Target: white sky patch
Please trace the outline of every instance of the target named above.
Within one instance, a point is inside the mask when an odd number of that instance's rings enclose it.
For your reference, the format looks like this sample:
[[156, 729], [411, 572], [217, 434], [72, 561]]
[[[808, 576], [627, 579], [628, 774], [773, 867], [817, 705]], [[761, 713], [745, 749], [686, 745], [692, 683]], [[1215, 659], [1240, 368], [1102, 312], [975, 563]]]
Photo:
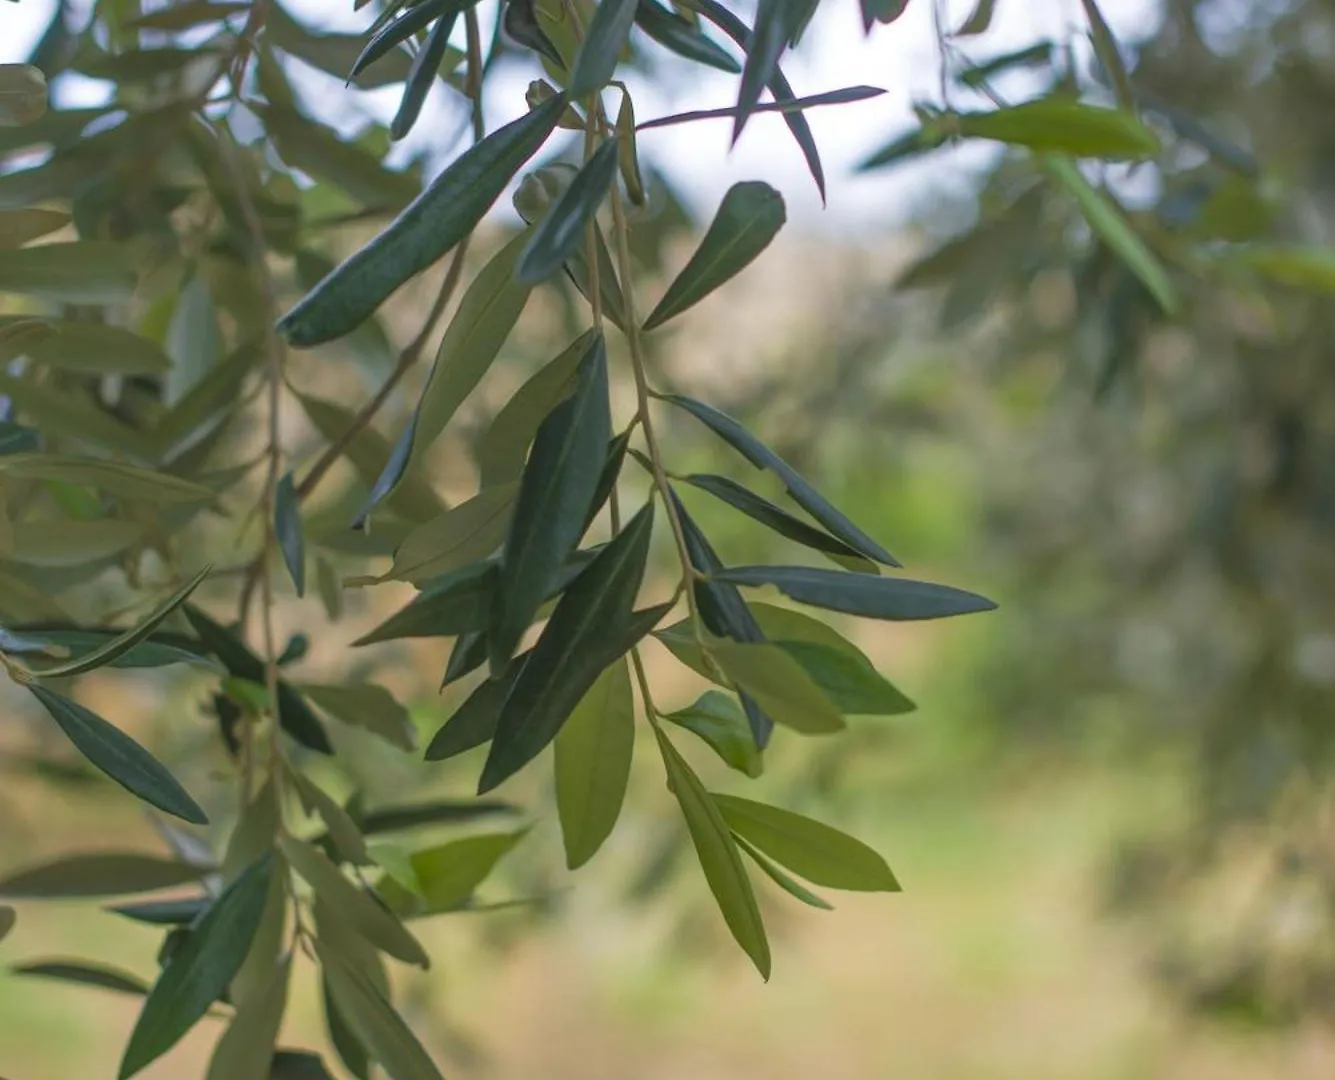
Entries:
[[[641, 153], [663, 171], [705, 217], [731, 183], [745, 179], [765, 179], [785, 193], [791, 220], [804, 229], [850, 234], [901, 223], [921, 199], [968, 184], [968, 166], [987, 161], [986, 149], [935, 155], [893, 170], [858, 176], [852, 170], [868, 153], [914, 125], [913, 102], [939, 100], [939, 65], [930, 0], [911, 0], [903, 18], [864, 37], [856, 0], [824, 0], [820, 19], [783, 66], [797, 95], [808, 95], [854, 85], [880, 86], [888, 93], [866, 102], [810, 110], [807, 115], [825, 166], [830, 204], [824, 210], [804, 162], [781, 116], [753, 116], [736, 148], [729, 149], [730, 121], [717, 120], [644, 132]], [[1062, 40], [1084, 29], [1079, 0], [1000, 0], [993, 26], [984, 36], [959, 42], [969, 56], [981, 59], [1026, 46], [1043, 37]], [[729, 106], [735, 101], [736, 78], [678, 60], [657, 46], [649, 45], [668, 80], [651, 86], [642, 78], [630, 79], [640, 121], [669, 113]], [[336, 80], [302, 79], [307, 104], [344, 130], [368, 115], [387, 121], [398, 103], [397, 87], [369, 94], [343, 93]], [[443, 166], [448, 142], [459, 134], [464, 117], [461, 101], [443, 86], [435, 88], [403, 152], [425, 154], [431, 173]], [[0, 2], [0, 63], [25, 58], [50, 18], [51, 0], [22, 0], [18, 3]], [[524, 111], [523, 89], [535, 73], [512, 65], [498, 71], [486, 101], [488, 125], [494, 128]], [[1148, 33], [1158, 18], [1159, 0], [1102, 0], [1101, 6], [1116, 35], [1129, 38]], [[350, 0], [286, 0], [285, 7], [303, 18], [343, 30], [358, 30], [370, 21], [367, 11], [353, 12]], [[97, 100], [103, 92], [98, 83], [70, 83], [66, 99]], [[974, 0], [946, 0], [949, 27], [961, 25]], [[481, 0], [485, 27], [494, 0]]]

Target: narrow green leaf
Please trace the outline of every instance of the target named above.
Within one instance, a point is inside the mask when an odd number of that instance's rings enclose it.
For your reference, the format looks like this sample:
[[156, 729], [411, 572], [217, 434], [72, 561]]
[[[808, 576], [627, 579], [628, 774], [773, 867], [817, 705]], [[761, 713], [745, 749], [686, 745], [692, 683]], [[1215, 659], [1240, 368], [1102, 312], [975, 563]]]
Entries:
[[554, 740], [556, 797], [569, 869], [575, 869], [590, 860], [610, 834], [620, 814], [629, 779], [635, 738], [635, 707], [628, 663], [623, 658], [607, 667], [584, 696]]
[[385, 578], [408, 581], [418, 586], [492, 556], [505, 540], [518, 490], [518, 484], [508, 484], [484, 489], [475, 496], [411, 531], [395, 552], [394, 563]]
[[734, 184], [726, 194], [700, 245], [644, 323], [644, 330], [651, 330], [696, 304], [742, 270], [769, 245], [787, 220], [783, 197], [767, 184], [756, 180]]
[[69, 214], [58, 210], [31, 207], [19, 209], [0, 211], [0, 248], [15, 248], [63, 228], [69, 224], [71, 219]]
[[1276, 283], [1319, 293], [1335, 293], [1335, 251], [1316, 247], [1305, 247], [1296, 245], [1260, 244], [1231, 248], [1225, 257], [1225, 261], [1242, 266]]
[[645, 570], [653, 521], [653, 505], [651, 501], [602, 549], [563, 594], [502, 707], [488, 759], [484, 767], [478, 793], [483, 794], [522, 768], [554, 738], [564, 723], [606, 667], [625, 654], [656, 622], [662, 613], [634, 613], [633, 608]]
[[315, 813], [322, 819], [328, 830], [328, 834], [342, 861], [358, 866], [366, 866], [371, 862], [364, 838], [352, 818], [345, 809], [318, 785], [298, 770], [289, 767], [289, 773], [300, 801], [308, 813]]
[[[0, 373], [0, 394], [11, 399], [17, 407], [19, 413], [41, 431], [144, 461], [153, 458], [153, 448], [149, 438], [96, 405], [86, 395], [70, 389], [60, 390], [5, 373]], [[13, 469], [13, 462], [5, 462], [6, 467]]]
[[371, 1066], [368, 1050], [353, 1032], [333, 996], [329, 981], [326, 975], [322, 980], [322, 997], [329, 1039], [345, 1068], [359, 1080], [370, 1080]]
[[353, 78], [361, 74], [366, 68], [427, 27], [434, 21], [449, 19], [452, 23], [455, 16], [473, 6], [474, 0], [424, 0], [408, 7], [399, 17], [387, 22], [371, 36], [351, 67], [349, 78]]
[[501, 859], [527, 834], [527, 829], [511, 833], [489, 834], [468, 837], [416, 852], [411, 857], [412, 868], [421, 889], [421, 897], [414, 897], [391, 879], [383, 879], [378, 888], [389, 904], [406, 915], [422, 917], [455, 911], [465, 905]]
[[596, 331], [586, 332], [526, 381], [496, 415], [479, 443], [477, 455], [483, 489], [517, 480], [521, 475], [529, 446], [543, 420], [574, 388], [580, 363], [591, 347]]
[[1108, 195], [1093, 187], [1071, 159], [1053, 155], [1044, 155], [1043, 162], [1045, 169], [1075, 200], [1088, 224], [1110, 249], [1122, 259], [1167, 314], [1174, 314], [1178, 307], [1177, 293], [1165, 269], [1143, 240], [1133, 229]]
[[500, 675], [486, 679], [478, 685], [437, 732], [428, 747], [425, 756], [428, 761], [446, 760], [485, 744], [494, 738], [501, 710], [531, 654], [526, 652], [515, 658]]
[[562, 567], [578, 543], [597, 488], [610, 431], [606, 354], [602, 335], [594, 337], [580, 365], [578, 381], [574, 394], [550, 413], [539, 428], [522, 477], [497, 574], [496, 597], [489, 633], [492, 672], [503, 670], [543, 601], [550, 595]]
[[833, 906], [781, 870], [741, 836], [734, 832], [734, 839], [740, 849], [748, 855], [764, 873], [782, 889], [804, 904], [823, 910], [833, 910]]
[[317, 591], [329, 620], [334, 623], [341, 617], [343, 610], [343, 586], [332, 564], [323, 557], [316, 557], [316, 568]]
[[10, 969], [14, 975], [45, 978], [72, 984], [93, 987], [136, 996], [146, 996], [149, 992], [148, 984], [134, 975], [106, 966], [80, 961], [55, 960], [34, 962], [17, 965]]
[[788, 43], [798, 32], [807, 12], [806, 0], [758, 0], [754, 29], [746, 45], [747, 56], [742, 70], [738, 101], [738, 113], [734, 125], [732, 140], [734, 144], [740, 136], [751, 112], [759, 101], [761, 92], [771, 81], [778, 66], [778, 62]]
[[778, 534], [828, 556], [844, 565], [876, 573], [876, 565], [851, 546], [821, 530], [812, 526], [727, 477], [710, 474], [693, 474], [683, 478], [685, 482], [707, 492]]
[[707, 36], [696, 26], [652, 0], [638, 0], [634, 22], [654, 41], [682, 57], [730, 74], [740, 74], [742, 65], [729, 53]]
[[55, 569], [79, 567], [120, 556], [144, 538], [144, 528], [134, 522], [107, 518], [86, 521], [56, 518], [12, 522], [5, 559], [29, 566]]
[[639, 159], [636, 135], [636, 123], [632, 99], [628, 93], [623, 93], [617, 117], [615, 129], [618, 142], [618, 162], [621, 179], [631, 203], [640, 207], [646, 203], [646, 194]]
[[186, 884], [198, 883], [207, 870], [194, 865], [147, 855], [127, 853], [98, 853], [74, 855], [14, 873], [0, 881], [0, 898], [26, 900], [100, 897], [149, 892]]
[[[717, 26], [729, 37], [749, 53], [751, 49], [751, 35], [745, 24], [730, 11], [716, 0], [684, 0], [684, 6], [697, 11]], [[801, 151], [824, 202], [826, 194], [824, 174], [817, 147], [805, 116], [799, 111], [783, 113], [784, 119]], [[793, 90], [780, 69], [776, 64], [767, 86], [776, 103], [794, 98]]]
[[482, 629], [486, 626], [495, 601], [496, 589], [496, 562], [488, 560], [463, 567], [429, 583], [410, 604], [353, 644], [359, 646], [406, 638], [425, 637], [450, 637]]
[[[819, 107], [855, 103], [884, 95], [886, 90], [869, 86], [853, 86], [810, 96], [760, 104], [752, 110], [753, 114], [760, 113], [786, 113]], [[682, 124], [698, 122], [702, 120], [731, 118], [736, 116], [736, 107], [724, 108], [692, 111], [664, 116], [640, 124], [637, 129], [641, 131]]]
[[[618, 167], [617, 140], [610, 139], [603, 142], [553, 204], [534, 230], [519, 259], [514, 276], [521, 282], [535, 284], [560, 271], [570, 257], [586, 239], [586, 230], [616, 178]], [[625, 4], [626, 0], [605, 0], [604, 2]]]
[[274, 535], [278, 542], [285, 564], [299, 597], [305, 594], [305, 550], [300, 503], [292, 473], [288, 472], [280, 479], [274, 492]]
[[345, 335], [371, 315], [400, 285], [439, 259], [473, 229], [521, 166], [536, 152], [557, 124], [567, 102], [559, 96], [525, 116], [496, 130], [457, 159], [376, 238], [339, 266], [279, 322], [279, 330], [294, 347], [310, 347]]
[[0, 456], [0, 475], [20, 479], [44, 480], [95, 487], [120, 498], [165, 504], [170, 504], [212, 501], [215, 496], [212, 490], [202, 485], [163, 473], [97, 458], [37, 453], [13, 453]]
[[665, 719], [694, 733], [707, 743], [728, 766], [752, 778], [759, 777], [763, 771], [763, 755], [757, 746], [746, 713], [731, 696], [716, 690], [708, 690], [689, 707], [664, 715]]
[[796, 566], [752, 566], [726, 569], [715, 575], [717, 580], [745, 587], [772, 586], [798, 602], [862, 617], [898, 621], [926, 620], [994, 610], [997, 604], [980, 596], [947, 586], [923, 582]]
[[0, 455], [9, 455], [36, 451], [40, 445], [39, 434], [35, 429], [6, 421], [0, 421]]
[[955, 32], [953, 36], [958, 37], [977, 36], [986, 33], [992, 24], [998, 0], [977, 0], [971, 13]]
[[339, 685], [323, 685], [301, 684], [299, 691], [320, 709], [344, 723], [366, 730], [404, 751], [411, 752], [416, 749], [416, 731], [408, 711], [385, 688], [369, 683]]
[[17, 917], [13, 908], [6, 905], [0, 905], [0, 941], [3, 941], [13, 929], [17, 921]]
[[430, 966], [430, 959], [410, 932], [372, 896], [345, 877], [326, 856], [310, 845], [289, 836], [280, 838], [281, 849], [297, 873], [310, 884], [321, 900], [332, 908], [359, 933], [378, 948], [392, 956], [425, 969]]
[[207, 896], [200, 895], [157, 901], [141, 901], [109, 906], [106, 910], [120, 915], [133, 921], [154, 926], [187, 926], [194, 922], [207, 908], [209, 901]]
[[67, 371], [100, 375], [148, 375], [165, 373], [171, 365], [169, 358], [156, 344], [124, 328], [99, 324], [56, 319], [45, 323], [52, 332], [26, 346], [25, 352], [34, 363]]
[[43, 678], [65, 677], [84, 673], [113, 663], [147, 639], [160, 624], [186, 600], [205, 579], [212, 570], [212, 564], [206, 564], [200, 571], [161, 603], [137, 625], [89, 652], [63, 663], [43, 668], [41, 674]]
[[796, 611], [753, 602], [749, 607], [766, 637], [792, 656], [844, 715], [896, 715], [913, 711], [917, 706], [877, 672], [868, 657], [827, 624]]
[[841, 731], [846, 726], [838, 708], [788, 652], [771, 643], [740, 642], [727, 639], [706, 641], [707, 652], [727, 676], [756, 701], [760, 708], [776, 722], [804, 734], [817, 735]]
[[988, 112], [958, 114], [948, 118], [960, 135], [987, 139], [1025, 147], [1037, 152], [1065, 154], [1075, 157], [1092, 157], [1107, 160], [1140, 160], [1157, 154], [1161, 148], [1158, 137], [1131, 113], [1116, 109], [1094, 106], [1063, 98], [1048, 97]]
[[77, 749], [96, 767], [136, 796], [166, 812], [196, 824], [208, 824], [206, 814], [169, 772], [138, 743], [90, 710], [39, 685], [27, 687], [57, 723]]
[[528, 239], [527, 230], [514, 238], [487, 263], [468, 287], [440, 343], [431, 372], [416, 411], [417, 417], [413, 453], [420, 456], [437, 438], [492, 365], [527, 304], [531, 287], [515, 279], [515, 268]]
[[858, 891], [900, 891], [900, 886], [882, 857], [865, 844], [834, 829], [792, 812], [734, 796], [713, 793], [712, 798], [729, 827], [777, 862], [815, 884], [838, 889]]
[[133, 251], [128, 245], [89, 240], [52, 243], [7, 251], [4, 260], [0, 262], [0, 292], [14, 292], [63, 303], [98, 305], [127, 301], [135, 287], [137, 276]]
[[438, 800], [423, 804], [388, 807], [365, 814], [360, 822], [363, 833], [367, 836], [430, 825], [470, 823], [488, 817], [517, 813], [520, 809], [513, 804], [495, 800]]
[[586, 33], [574, 66], [568, 88], [570, 97], [579, 98], [603, 87], [613, 78], [619, 60], [626, 47], [631, 26], [635, 18], [638, 0], [600, 0]]
[[290, 955], [276, 965], [263, 991], [240, 1006], [215, 1048], [205, 1080], [270, 1080], [270, 1070], [280, 1029], [286, 1009], [292, 962]]
[[672, 395], [663, 399], [691, 413], [756, 467], [774, 472], [784, 484], [790, 496], [832, 535], [867, 558], [888, 566], [899, 566], [898, 562], [882, 547], [864, 533], [790, 466], [733, 418], [708, 405], [680, 395]]
[[[265, 41], [302, 60], [306, 63], [340, 80], [349, 79], [349, 73], [363, 51], [363, 35], [334, 33], [323, 27], [318, 32], [308, 29], [288, 15], [281, 5], [276, 5], [265, 20]], [[411, 58], [405, 50], [392, 47], [386, 49], [373, 69], [360, 71], [349, 80], [360, 89], [373, 89], [405, 81], [411, 65]]]
[[768, 982], [771, 968], [771, 956], [762, 918], [748, 877], [729, 829], [703, 785], [662, 731], [655, 729], [670, 788], [680, 806], [708, 884], [734, 937], [751, 958], [764, 979]]
[[[264, 686], [267, 682], [265, 664], [237, 637], [193, 605], [185, 605], [182, 610], [205, 649], [216, 656], [231, 676]], [[323, 754], [332, 754], [333, 748], [320, 721], [303, 698], [286, 680], [280, 679], [278, 685], [278, 711], [280, 726], [301, 745]]]
[[394, 1009], [387, 995], [360, 971], [317, 942], [316, 950], [333, 999], [337, 1002], [340, 1013], [358, 1039], [393, 1080], [442, 1080], [430, 1057], [407, 1025]]
[[127, 1080], [165, 1053], [202, 1017], [225, 990], [241, 966], [262, 917], [275, 861], [268, 855], [255, 862], [222, 892], [164, 969], [148, 997], [126, 1049], [119, 1070], [119, 1080]]
[[[183, 636], [159, 634], [143, 641], [111, 660], [106, 666], [125, 669], [155, 668], [180, 663], [190, 663], [211, 667], [215, 666], [211, 660], [199, 654], [199, 644]], [[44, 650], [55, 648], [69, 654], [70, 659], [79, 660], [121, 636], [122, 631], [108, 630], [71, 630], [25, 625], [16, 628], [30, 645], [32, 649], [19, 649], [10, 644], [6, 651], [19, 652]], [[51, 668], [37, 663], [32, 665], [36, 674], [46, 676]]]
[[405, 137], [417, 121], [430, 89], [435, 83], [442, 64], [448, 51], [448, 43], [458, 14], [450, 14], [439, 19], [428, 35], [427, 39], [414, 58], [398, 109], [390, 125], [390, 137], [396, 141]]

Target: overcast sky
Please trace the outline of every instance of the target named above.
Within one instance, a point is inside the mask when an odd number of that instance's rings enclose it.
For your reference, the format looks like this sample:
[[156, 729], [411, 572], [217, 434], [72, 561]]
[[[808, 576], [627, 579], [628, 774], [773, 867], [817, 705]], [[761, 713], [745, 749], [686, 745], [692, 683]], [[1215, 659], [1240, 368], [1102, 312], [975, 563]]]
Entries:
[[[711, 205], [732, 182], [763, 177], [785, 192], [792, 219], [806, 227], [844, 231], [899, 220], [917, 195], [948, 178], [964, 182], [957, 163], [945, 170], [939, 157], [898, 171], [863, 177], [851, 176], [852, 166], [869, 152], [913, 123], [912, 102], [937, 99], [938, 65], [930, 0], [911, 0], [904, 17], [864, 38], [856, 0], [825, 0], [820, 21], [784, 66], [799, 96], [862, 83], [886, 89], [886, 95], [864, 103], [813, 110], [807, 113], [829, 177], [829, 207], [824, 209], [781, 117], [754, 117], [737, 147], [728, 152], [729, 123], [721, 120], [644, 132], [641, 151], [654, 159], [692, 200]], [[999, 0], [994, 26], [986, 35], [963, 42], [970, 56], [986, 57], [1028, 44], [1040, 37], [1062, 38], [1084, 25], [1079, 0]], [[736, 78], [691, 65], [668, 97], [636, 91], [637, 116], [642, 120], [664, 113], [729, 105], [736, 95]], [[50, 17], [51, 0], [0, 2], [0, 62], [23, 59]], [[457, 129], [458, 105], [439, 87], [411, 138], [414, 146], [428, 152]], [[351, 0], [283, 0], [291, 11], [342, 29], [360, 29], [370, 20], [366, 10], [354, 14]], [[1117, 35], [1131, 37], [1152, 26], [1158, 0], [1102, 0], [1101, 6]], [[497, 81], [487, 101], [488, 121], [493, 126], [519, 114], [528, 73]], [[323, 93], [319, 100], [337, 100], [344, 119], [355, 118], [357, 108], [388, 118], [398, 100], [393, 88], [368, 95], [351, 107], [342, 96]], [[975, 0], [945, 0], [949, 26], [959, 26]], [[74, 88], [80, 97], [99, 93], [95, 86]]]

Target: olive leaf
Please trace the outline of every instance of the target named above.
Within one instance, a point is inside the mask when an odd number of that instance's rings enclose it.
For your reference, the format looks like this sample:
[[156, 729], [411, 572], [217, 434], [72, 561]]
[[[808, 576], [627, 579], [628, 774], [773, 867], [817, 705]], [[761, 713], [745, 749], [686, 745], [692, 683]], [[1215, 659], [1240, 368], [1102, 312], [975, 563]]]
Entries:
[[726, 569], [714, 575], [716, 580], [734, 585], [754, 587], [773, 586], [797, 602], [862, 617], [895, 621], [913, 621], [942, 618], [994, 610], [996, 603], [975, 594], [947, 586], [924, 582], [796, 566], [751, 566]]
[[305, 547], [299, 498], [292, 473], [288, 472], [281, 477], [274, 491], [273, 511], [274, 515], [274, 533], [286, 567], [299, 597], [303, 596], [305, 591]]
[[722, 760], [732, 768], [752, 778], [760, 776], [763, 771], [763, 756], [750, 729], [748, 716], [733, 697], [717, 690], [708, 690], [689, 707], [663, 715], [664, 719], [694, 733], [707, 743]]
[[49, 899], [98, 897], [149, 892], [198, 882], [207, 871], [191, 864], [135, 853], [100, 853], [70, 856], [13, 873], [0, 880], [0, 896], [9, 899]]
[[448, 42], [457, 18], [457, 13], [451, 13], [440, 18], [431, 30], [424, 45], [420, 48], [415, 57], [405, 85], [399, 107], [390, 125], [390, 137], [395, 140], [403, 139], [415, 124], [448, 50]]
[[[520, 257], [515, 272], [516, 279], [527, 284], [536, 284], [559, 271], [585, 240], [587, 227], [613, 184], [618, 170], [618, 144], [616, 138], [604, 141], [565, 188], [534, 229]], [[625, 0], [608, 0], [599, 11], [614, 3], [625, 4]]]
[[612, 78], [621, 55], [626, 46], [631, 26], [635, 19], [638, 0], [601, 0], [590, 22], [574, 64], [568, 88], [570, 97], [582, 97], [606, 85]]
[[654, 41], [680, 56], [730, 74], [739, 74], [742, 66], [734, 57], [706, 35], [696, 26], [652, 0], [639, 0], [634, 21]]

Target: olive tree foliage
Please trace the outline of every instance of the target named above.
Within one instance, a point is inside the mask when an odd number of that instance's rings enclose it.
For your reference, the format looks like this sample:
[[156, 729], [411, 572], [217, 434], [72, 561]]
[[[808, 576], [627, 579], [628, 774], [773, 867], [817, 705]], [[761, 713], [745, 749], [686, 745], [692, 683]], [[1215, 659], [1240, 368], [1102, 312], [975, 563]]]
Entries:
[[[374, 683], [312, 684], [299, 675], [305, 639], [277, 640], [274, 605], [313, 584], [332, 623], [341, 617], [346, 583], [411, 582], [417, 597], [353, 643], [356, 651], [413, 638], [452, 641], [442, 683], [472, 687], [423, 751], [430, 762], [481, 749], [480, 797], [525, 770], [554, 768], [555, 808], [571, 869], [588, 862], [615, 828], [643, 729], [727, 929], [766, 979], [772, 963], [753, 872], [807, 905], [826, 906], [806, 885], [878, 892], [899, 888], [884, 860], [860, 842], [799, 814], [707, 787], [680, 748], [691, 737], [741, 777], [757, 776], [770, 737], [837, 735], [850, 715], [903, 713], [913, 707], [840, 633], [798, 609], [754, 600], [766, 588], [805, 608], [904, 622], [985, 611], [994, 605], [971, 592], [903, 577], [893, 556], [737, 420], [707, 403], [658, 387], [648, 360], [656, 335], [759, 256], [785, 223], [783, 197], [761, 179], [728, 190], [684, 267], [651, 295], [633, 251], [654, 226], [656, 178], [639, 164], [637, 133], [655, 125], [729, 120], [737, 137], [757, 111], [780, 111], [822, 191], [825, 176], [803, 111], [878, 94], [862, 86], [796, 98], [779, 62], [819, 14], [815, 0], [769, 0], [739, 12], [712, 0], [508, 0], [490, 15], [463, 0], [372, 5], [363, 35], [330, 34], [303, 24], [275, 2], [101, 0], [80, 27], [60, 13], [30, 65], [3, 69], [0, 213], [4, 422], [0, 656], [10, 679], [91, 766], [172, 824], [175, 856], [92, 853], [27, 868], [0, 882], [3, 900], [117, 896], [116, 913], [164, 929], [159, 971], [150, 983], [90, 960], [25, 963], [22, 972], [144, 995], [118, 1071], [123, 1080], [155, 1061], [206, 1016], [223, 1019], [210, 1077], [323, 1076], [324, 1059], [277, 1044], [293, 966], [317, 966], [331, 1046], [351, 1074], [379, 1067], [396, 1080], [438, 1077], [437, 1065], [395, 1007], [386, 961], [429, 967], [413, 923], [474, 907], [473, 892], [521, 834], [497, 831], [424, 843], [415, 827], [472, 821], [498, 811], [494, 799], [375, 806], [336, 800], [311, 777], [341, 724], [362, 727], [407, 754], [421, 753], [392, 695]], [[1176, 309], [1179, 291], [1150, 247], [1077, 159], [1143, 160], [1162, 149], [1130, 98], [1084, 103], [1070, 86], [1023, 103], [922, 110], [923, 127], [880, 159], [964, 138], [1023, 147], [1161, 309]], [[206, 715], [235, 779], [233, 804], [197, 797], [134, 739], [91, 709], [80, 675], [188, 664], [213, 686]], [[421, 464], [490, 368], [533, 293], [570, 290], [583, 299], [574, 333], [498, 412], [476, 447], [476, 494], [447, 508]], [[297, 360], [386, 340], [380, 308], [408, 282], [444, 262], [438, 293], [378, 391], [350, 413], [291, 379]], [[707, 113], [639, 117], [618, 71], [662, 51], [737, 75], [736, 103]], [[289, 77], [294, 58], [363, 87], [403, 87], [390, 127], [350, 140], [306, 113]], [[472, 141], [421, 191], [417, 168], [388, 169], [383, 149], [412, 129], [436, 84], [469, 101]], [[726, 565], [678, 496], [687, 486], [714, 498], [811, 555], [790, 565]], [[726, 476], [674, 473], [664, 415], [686, 417], [785, 490], [785, 506]], [[676, 714], [659, 710], [639, 649], [651, 637], [716, 688]], [[519, 119], [488, 129], [481, 94], [502, 56], [538, 66]], [[467, 281], [464, 256], [483, 218], [508, 189], [523, 226]], [[312, 498], [344, 457], [363, 478], [364, 495], [333, 528], [313, 528]], [[106, 106], [44, 109], [45, 87], [73, 73], [111, 85]], [[435, 342], [429, 373], [389, 441], [374, 425]], [[283, 419], [299, 408], [325, 441], [313, 458], [295, 452]], [[862, 0], [866, 31], [891, 34], [905, 3]], [[1095, 41], [1113, 75], [1125, 76], [1097, 7], [1085, 3]], [[576, 133], [578, 163], [540, 159], [560, 128]], [[376, 235], [338, 261], [340, 229], [371, 223]], [[665, 580], [645, 573], [656, 537], [675, 567]], [[112, 614], [97, 599], [108, 580], [133, 600]], [[630, 407], [612, 408], [612, 373], [633, 389]], [[994, 5], [981, 3], [961, 34], [985, 27]], [[258, 428], [258, 454], [234, 433]], [[229, 556], [212, 566], [199, 553], [221, 547]]]

